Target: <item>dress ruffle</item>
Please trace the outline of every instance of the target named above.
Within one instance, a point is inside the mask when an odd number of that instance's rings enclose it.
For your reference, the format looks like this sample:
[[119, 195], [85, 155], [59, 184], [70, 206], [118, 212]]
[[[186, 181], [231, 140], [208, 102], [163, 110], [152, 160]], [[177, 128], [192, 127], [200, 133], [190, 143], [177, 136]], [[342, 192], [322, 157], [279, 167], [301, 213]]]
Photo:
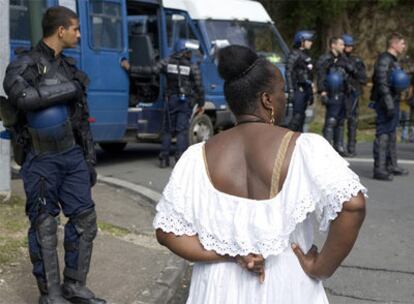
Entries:
[[278, 255], [289, 246], [290, 236], [298, 224], [302, 222], [313, 212], [320, 224], [320, 230], [327, 230], [330, 223], [342, 209], [342, 205], [360, 192], [366, 193], [366, 189], [360, 184], [358, 176], [348, 168], [348, 163], [340, 157], [321, 136], [313, 134], [302, 134], [297, 140], [285, 182], [277, 197], [266, 200], [254, 200], [230, 195], [215, 189], [208, 176], [203, 159], [203, 143], [193, 145], [185, 152], [176, 165], [156, 209], [157, 213], [153, 223], [154, 227], [179, 235], [197, 235], [206, 250], [213, 250], [222, 255], [227, 254], [233, 256], [251, 253], [262, 254], [265, 258], [270, 255]]

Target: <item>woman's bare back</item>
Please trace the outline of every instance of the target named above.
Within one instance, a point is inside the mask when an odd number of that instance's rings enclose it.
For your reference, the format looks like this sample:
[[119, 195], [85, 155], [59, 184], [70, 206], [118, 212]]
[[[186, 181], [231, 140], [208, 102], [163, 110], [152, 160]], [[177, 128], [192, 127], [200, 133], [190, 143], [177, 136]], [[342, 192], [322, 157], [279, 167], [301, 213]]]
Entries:
[[[261, 123], [248, 123], [250, 124], [241, 125], [221, 133], [215, 136], [208, 141], [205, 146], [206, 164], [210, 177], [212, 183], [216, 189], [222, 192], [237, 196], [258, 200], [268, 199], [270, 193], [273, 168], [283, 137], [290, 130]], [[283, 163], [279, 185], [280, 189], [286, 177], [292, 153], [299, 133], [295, 133], [288, 146], [285, 159]]]

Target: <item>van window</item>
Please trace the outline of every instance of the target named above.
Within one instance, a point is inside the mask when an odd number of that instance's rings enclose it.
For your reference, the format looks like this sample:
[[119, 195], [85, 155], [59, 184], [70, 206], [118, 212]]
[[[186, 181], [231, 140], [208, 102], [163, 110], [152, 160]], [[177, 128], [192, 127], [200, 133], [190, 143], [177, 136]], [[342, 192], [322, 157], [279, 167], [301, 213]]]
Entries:
[[[9, 9], [10, 15], [10, 40], [30, 40], [29, 20], [28, 1], [30, 0], [10, 0], [10, 5]], [[46, 8], [46, 0], [42, 0], [43, 13]]]
[[[167, 25], [167, 29], [168, 45], [170, 48], [174, 48], [174, 43], [179, 39], [194, 40], [198, 40], [198, 39], [189, 25], [187, 20], [184, 15], [178, 14], [166, 14]], [[194, 54], [196, 55], [201, 53], [201, 48]]]
[[267, 56], [272, 61], [276, 63], [284, 60], [284, 54], [278, 40], [272, 24], [268, 23], [262, 23], [243, 21], [229, 21], [207, 20], [206, 23], [206, 27], [209, 38], [210, 41], [221, 40], [228, 40], [232, 44], [237, 44], [246, 46], [251, 48], [260, 54]]
[[90, 14], [91, 40], [92, 48], [97, 49], [123, 49], [123, 43], [122, 39], [123, 35], [121, 15], [121, 8], [120, 4], [100, 1], [90, 2]]

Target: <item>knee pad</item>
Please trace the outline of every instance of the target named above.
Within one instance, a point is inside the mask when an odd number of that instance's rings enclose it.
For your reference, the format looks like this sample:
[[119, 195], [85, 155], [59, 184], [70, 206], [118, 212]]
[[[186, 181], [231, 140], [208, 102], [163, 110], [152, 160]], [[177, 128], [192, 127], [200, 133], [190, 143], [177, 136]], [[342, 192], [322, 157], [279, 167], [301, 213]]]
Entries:
[[97, 220], [96, 213], [94, 209], [90, 209], [80, 213], [75, 216], [70, 218], [70, 221], [75, 228], [77, 232], [84, 241], [88, 242], [92, 242], [96, 236], [97, 232]]
[[327, 122], [327, 126], [331, 128], [332, 128], [336, 127], [337, 123], [337, 119], [333, 117], [329, 117], [331, 118], [328, 118]]

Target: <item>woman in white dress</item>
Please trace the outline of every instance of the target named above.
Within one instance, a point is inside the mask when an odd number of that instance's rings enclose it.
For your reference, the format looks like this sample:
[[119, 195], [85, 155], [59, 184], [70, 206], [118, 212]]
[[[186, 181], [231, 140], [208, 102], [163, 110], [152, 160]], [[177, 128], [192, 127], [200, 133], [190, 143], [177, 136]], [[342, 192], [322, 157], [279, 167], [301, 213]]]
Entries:
[[[348, 168], [348, 163], [339, 156], [321, 136], [314, 134], [299, 134], [277, 126], [285, 108], [284, 81], [279, 70], [271, 63], [246, 47], [230, 46], [219, 51], [219, 71], [224, 81], [224, 92], [229, 106], [238, 121], [236, 126], [213, 137], [206, 143], [199, 143], [188, 148], [175, 167], [158, 205], [154, 225], [159, 242], [178, 255], [194, 263], [188, 303], [234, 304], [285, 304], [328, 303], [321, 281], [332, 275], [353, 247], [365, 215], [365, 188], [360, 184], [358, 176]], [[320, 252], [313, 245], [313, 225], [317, 221], [320, 230], [328, 230], [327, 238]]]

